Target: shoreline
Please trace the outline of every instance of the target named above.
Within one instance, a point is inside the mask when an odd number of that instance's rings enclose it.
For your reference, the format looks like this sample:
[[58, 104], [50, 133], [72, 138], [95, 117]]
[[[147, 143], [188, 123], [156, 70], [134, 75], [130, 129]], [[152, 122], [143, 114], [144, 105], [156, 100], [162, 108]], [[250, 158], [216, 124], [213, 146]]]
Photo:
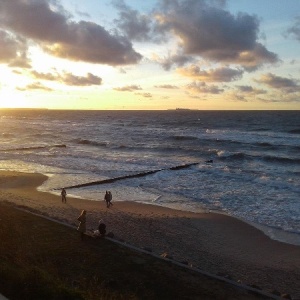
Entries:
[[113, 232], [116, 239], [137, 247], [151, 249], [153, 253], [160, 255], [166, 253], [178, 261], [185, 262], [213, 274], [225, 274], [246, 284], [253, 284], [265, 290], [278, 290], [282, 293], [288, 293], [295, 297], [300, 297], [300, 247], [276, 241], [271, 239], [258, 229], [234, 217], [217, 213], [196, 213], [178, 210], [155, 205], [124, 201], [116, 201], [112, 207], [107, 209], [104, 201], [83, 200], [83, 199], [67, 197], [67, 204], [62, 203], [60, 196], [36, 190], [48, 177], [40, 174], [0, 171], [0, 201], [11, 202], [15, 205], [34, 211], [71, 225], [78, 225], [77, 218], [82, 209], [87, 209], [87, 229], [96, 230], [99, 219], [104, 219], [108, 232]]
[[[177, 205], [161, 205], [153, 202], [153, 203], [138, 201], [133, 201], [133, 203], [139, 203], [145, 205], [151, 205], [160, 207], [164, 208], [168, 208], [177, 211], [187, 212], [194, 213], [208, 213], [219, 214], [234, 218], [251, 226], [259, 230], [263, 233], [268, 237], [275, 241], [297, 246], [300, 246], [300, 233], [296, 232], [292, 232], [286, 231], [282, 229], [269, 226], [261, 224], [246, 220], [241, 217], [233, 215], [221, 210], [213, 209], [200, 208], [196, 211], [194, 211], [180, 207]], [[42, 189], [40, 185], [37, 189], [38, 191], [43, 192], [49, 193], [60, 197], [60, 190], [55, 191], [53, 190]], [[101, 203], [101, 200], [90, 199], [85, 197], [73, 195], [69, 196], [72, 198], [80, 199], [84, 201], [93, 201], [96, 203]], [[128, 200], [115, 200], [113, 201], [119, 203], [124, 202], [128, 202]], [[159, 195], [158, 199], [162, 197], [172, 197], [172, 195]], [[49, 178], [47, 174], [42, 175], [46, 176]]]

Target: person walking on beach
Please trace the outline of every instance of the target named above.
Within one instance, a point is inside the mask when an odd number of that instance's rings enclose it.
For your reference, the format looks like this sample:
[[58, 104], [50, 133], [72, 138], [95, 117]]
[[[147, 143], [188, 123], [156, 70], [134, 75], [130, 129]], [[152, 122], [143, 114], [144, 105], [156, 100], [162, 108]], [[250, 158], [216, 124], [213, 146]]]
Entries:
[[112, 195], [111, 191], [108, 192], [109, 198], [108, 196], [109, 202], [109, 206], [113, 205], [111, 201], [112, 201]]
[[107, 208], [109, 208], [110, 203], [109, 196], [110, 198], [109, 193], [107, 190], [104, 197], [104, 199], [106, 202]]
[[78, 227], [77, 230], [78, 231], [80, 232], [81, 236], [81, 240], [83, 240], [85, 235], [86, 229], [86, 210], [82, 210], [81, 214], [80, 215], [80, 216], [76, 219], [80, 222]]
[[62, 198], [62, 202], [65, 203], [66, 203], [66, 196], [67, 194], [65, 188], [62, 188], [61, 194]]

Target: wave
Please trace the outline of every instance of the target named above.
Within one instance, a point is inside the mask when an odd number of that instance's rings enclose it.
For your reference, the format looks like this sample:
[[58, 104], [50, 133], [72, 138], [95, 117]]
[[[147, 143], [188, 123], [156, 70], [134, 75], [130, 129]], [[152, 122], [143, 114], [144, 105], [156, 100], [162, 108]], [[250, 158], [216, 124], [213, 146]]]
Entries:
[[181, 140], [185, 141], [183, 140], [196, 140], [199, 138], [192, 136], [185, 136], [176, 135], [169, 137], [172, 139], [181, 141]]
[[219, 159], [224, 160], [242, 160], [254, 158], [250, 155], [248, 155], [246, 154], [241, 152], [232, 154], [226, 154], [225, 152], [221, 151], [222, 152], [218, 152], [217, 154], [219, 157]]
[[109, 142], [100, 142], [84, 139], [77, 139], [72, 141], [74, 142], [81, 145], [87, 145], [99, 147], [108, 147], [111, 149], [133, 149], [133, 148], [137, 150], [140, 149], [144, 149], [140, 147], [136, 147], [134, 146], [132, 147], [127, 145], [121, 144], [113, 144]]
[[253, 131], [261, 132], [264, 131], [269, 131], [269, 129], [267, 128], [258, 128]]
[[255, 145], [263, 147], [273, 147], [271, 148], [275, 147], [275, 146], [267, 142], [258, 142], [253, 145]]
[[247, 154], [242, 152], [234, 153], [227, 153], [224, 151], [219, 151], [217, 154], [220, 160], [248, 160], [259, 159], [263, 160], [267, 162], [289, 163], [292, 164], [296, 163], [300, 163], [300, 159], [296, 158], [283, 157], [267, 155], [265, 156], [256, 156]]
[[0, 151], [4, 152], [5, 150], [5, 152], [10, 151], [19, 151], [36, 150], [44, 149], [55, 148], [64, 148], [68, 147], [64, 144], [57, 144], [55, 145], [39, 146], [23, 147], [7, 149], [1, 149]]
[[294, 130], [289, 130], [288, 133], [295, 134], [300, 134], [300, 129], [292, 129]]
[[103, 147], [107, 147], [108, 145], [108, 143], [106, 142], [98, 142], [85, 139], [77, 139], [72, 141], [78, 144], [85, 145], [99, 146]]
[[45, 138], [50, 138], [54, 140], [57, 139], [57, 135], [54, 133], [50, 134], [52, 133], [36, 133], [31, 136], [34, 138], [42, 139]]
[[288, 163], [300, 163], [300, 159], [294, 158], [283, 157], [271, 156], [265, 156], [264, 155], [263, 160], [271, 162]]
[[[266, 150], [281, 150], [288, 151], [286, 150], [293, 151], [298, 151], [300, 150], [300, 146], [296, 145], [290, 145], [286, 144], [276, 145], [266, 142], [258, 142], [253, 144], [255, 146], [256, 146], [264, 148]], [[251, 144], [249, 144], [250, 145], [251, 147]]]

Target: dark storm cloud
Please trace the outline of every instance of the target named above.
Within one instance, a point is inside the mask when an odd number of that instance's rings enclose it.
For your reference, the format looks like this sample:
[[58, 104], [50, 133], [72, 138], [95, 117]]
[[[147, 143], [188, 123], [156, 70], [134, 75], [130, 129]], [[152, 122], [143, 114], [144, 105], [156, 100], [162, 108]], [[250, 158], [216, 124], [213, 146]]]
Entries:
[[215, 69], [207, 70], [201, 70], [200, 66], [193, 65], [192, 66], [185, 68], [179, 69], [178, 71], [181, 75], [194, 78], [194, 79], [209, 82], [229, 82], [237, 80], [241, 78], [243, 74], [242, 70], [233, 69], [224, 67]]
[[136, 85], [131, 85], [127, 86], [114, 88], [114, 90], [123, 92], [126, 91], [132, 92], [133, 91], [138, 90], [142, 90], [142, 88], [140, 86]]
[[251, 71], [266, 63], [274, 63], [278, 61], [277, 55], [269, 51], [261, 44], [257, 42], [259, 30], [259, 22], [258, 17], [239, 12], [236, 16], [225, 10], [220, 6], [210, 6], [212, 2], [208, 2], [203, 0], [173, 0], [175, 1], [163, 0], [159, 11], [156, 12], [156, 19], [158, 23], [158, 28], [162, 33], [174, 35], [179, 38], [179, 45], [183, 50], [185, 55], [196, 55], [217, 62], [224, 62], [238, 64]]
[[277, 76], [271, 73], [269, 73], [261, 76], [259, 79], [255, 80], [258, 83], [264, 84], [270, 87], [275, 89], [279, 89], [287, 93], [295, 93], [300, 91], [300, 89], [299, 80], [292, 79], [283, 77]]
[[215, 94], [219, 94], [223, 92], [224, 90], [215, 85], [208, 85], [204, 82], [194, 82], [192, 83], [187, 85], [186, 88], [189, 91], [196, 94], [200, 93]]
[[68, 72], [65, 72], [61, 74], [57, 73], [53, 74], [54, 73], [42, 73], [35, 71], [31, 71], [31, 75], [37, 79], [43, 80], [56, 81], [63, 83], [67, 85], [76, 86], [84, 86], [101, 85], [102, 81], [103, 80], [99, 77], [90, 73], [89, 73], [85, 76], [77, 76], [72, 74]]
[[131, 43], [127, 38], [117, 35], [113, 35], [103, 27], [95, 23], [83, 21], [77, 22], [72, 21], [70, 16], [59, 7], [57, 6], [56, 1], [38, 0], [10, 0], [0, 2], [0, 26], [5, 29], [39, 44], [44, 50], [48, 51], [52, 55], [72, 60], [106, 64], [115, 66], [118, 65], [135, 64], [141, 59], [141, 55], [134, 50]]

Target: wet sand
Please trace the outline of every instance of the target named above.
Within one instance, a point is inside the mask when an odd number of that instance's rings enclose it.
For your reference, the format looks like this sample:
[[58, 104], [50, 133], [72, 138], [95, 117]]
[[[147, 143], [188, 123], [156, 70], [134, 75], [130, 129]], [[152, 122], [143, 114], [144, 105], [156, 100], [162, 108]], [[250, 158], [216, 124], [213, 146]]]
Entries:
[[29, 174], [13, 172], [0, 171], [0, 201], [7, 201], [19, 206], [74, 226], [78, 224], [77, 219], [82, 209], [87, 210], [87, 230], [96, 230], [99, 219], [104, 219], [108, 232], [113, 232], [116, 239], [120, 240], [137, 247], [151, 249], [153, 253], [159, 254], [166, 253], [177, 261], [181, 261], [210, 273], [226, 275], [245, 284], [255, 285], [267, 291], [277, 290], [282, 293], [291, 294], [293, 298], [300, 298], [300, 246], [291, 245], [272, 240], [259, 230], [239, 220], [225, 215], [212, 213], [197, 213], [187, 212], [151, 205], [129, 202], [113, 202], [112, 208], [107, 208], [104, 201], [92, 201], [67, 197], [67, 203], [62, 203], [61, 197], [48, 193], [39, 192], [35, 189], [48, 177], [38, 174]]

